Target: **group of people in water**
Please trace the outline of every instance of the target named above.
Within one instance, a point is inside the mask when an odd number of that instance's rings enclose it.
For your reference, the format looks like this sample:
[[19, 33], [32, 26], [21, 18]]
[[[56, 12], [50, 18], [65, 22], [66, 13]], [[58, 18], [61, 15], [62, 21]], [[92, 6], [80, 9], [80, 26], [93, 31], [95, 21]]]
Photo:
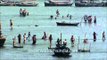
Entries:
[[20, 12], [19, 10], [20, 16], [26, 17], [24, 16], [29, 16], [29, 12], [25, 9], [20, 8]]
[[[31, 34], [32, 33], [28, 32], [28, 36], [26, 36], [26, 33], [24, 33], [23, 38], [23, 44], [25, 44], [27, 39], [28, 41], [32, 40], [32, 45], [36, 45], [37, 40], [38, 40], [35, 34], [34, 36], [33, 34], [32, 39], [31, 38]], [[52, 43], [53, 37], [51, 33], [47, 38], [47, 36], [46, 32], [44, 32], [42, 38], [40, 39], [45, 40], [49, 40], [49, 48], [53, 47], [52, 46]], [[66, 38], [63, 42], [62, 38], [62, 36], [59, 40], [59, 37], [56, 42], [56, 47], [59, 47], [64, 46], [64, 48], [67, 44], [67, 42]], [[75, 40], [76, 40], [73, 34], [70, 39], [71, 45], [73, 48], [75, 45]], [[95, 43], [97, 39], [97, 35], [96, 32], [93, 32], [93, 40]], [[18, 43], [21, 44], [22, 38], [21, 34], [20, 33], [17, 37], [18, 39]], [[102, 41], [104, 42], [106, 40], [105, 33], [104, 31], [102, 34]], [[87, 44], [88, 43], [88, 39], [86, 38], [84, 38], [83, 43]], [[16, 37], [14, 37], [13, 40], [13, 45], [17, 44], [16, 43]], [[90, 40], [90, 39], [89, 38], [89, 40]]]
[[[57, 19], [60, 15], [60, 13], [58, 9], [56, 11], [56, 16], [55, 17], [52, 15], [50, 15], [50, 19]], [[72, 19], [72, 15], [68, 14], [66, 16], [62, 16], [62, 19], [66, 18], [64, 17], [71, 19]]]
[[84, 21], [85, 23], [89, 22], [87, 23], [92, 23], [92, 20], [94, 24], [95, 23], [96, 25], [97, 21], [96, 17], [95, 15], [93, 20], [91, 15], [87, 16], [89, 15], [84, 15]]

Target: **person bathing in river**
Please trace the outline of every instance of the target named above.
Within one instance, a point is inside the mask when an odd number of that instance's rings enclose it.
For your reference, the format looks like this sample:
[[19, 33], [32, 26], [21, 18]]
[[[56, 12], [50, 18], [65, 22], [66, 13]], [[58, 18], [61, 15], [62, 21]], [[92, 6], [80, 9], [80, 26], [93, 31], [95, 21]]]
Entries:
[[17, 45], [16, 44], [16, 37], [14, 37], [13, 40], [13, 46]]
[[18, 37], [18, 43], [21, 44], [21, 34], [20, 34], [16, 37]]
[[73, 35], [71, 37], [71, 46], [74, 47], [74, 45], [75, 39]]
[[27, 40], [29, 41], [31, 36], [30, 32], [28, 32], [28, 35]]
[[96, 16], [94, 16], [94, 22], [96, 25]]
[[57, 8], [56, 13], [56, 14], [58, 18], [60, 14], [58, 9]]
[[104, 42], [106, 38], [105, 37], [105, 32], [103, 30], [102, 37], [103, 42]]
[[50, 49], [52, 45], [52, 39], [53, 41], [52, 34], [50, 34], [49, 39], [50, 45]]
[[60, 42], [59, 37], [56, 42], [56, 47], [60, 47]]
[[96, 32], [93, 32], [93, 39], [95, 43], [97, 38], [96, 35], [97, 35]]
[[86, 15], [84, 15], [84, 22], [86, 23], [88, 19], [88, 16]]
[[23, 42], [25, 45], [26, 39], [26, 33], [24, 33], [23, 38], [24, 41]]
[[42, 38], [42, 39], [46, 40], [47, 36], [45, 31], [44, 34]]
[[37, 35], [33, 35], [32, 40], [33, 41], [32, 44], [33, 45], [37, 44], [36, 43], [36, 39], [37, 41], [36, 36]]
[[12, 19], [10, 19], [10, 23], [11, 31], [13, 28], [13, 23]]
[[70, 14], [69, 19], [72, 19], [72, 15], [71, 16]]

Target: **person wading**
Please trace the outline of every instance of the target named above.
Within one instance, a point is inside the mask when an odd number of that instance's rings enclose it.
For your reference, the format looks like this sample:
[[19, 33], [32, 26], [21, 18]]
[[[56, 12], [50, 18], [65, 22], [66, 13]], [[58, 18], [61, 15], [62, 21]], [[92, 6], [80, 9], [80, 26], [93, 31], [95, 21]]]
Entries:
[[52, 39], [53, 41], [52, 35], [50, 34], [49, 39], [50, 45], [50, 49], [52, 45]]
[[71, 37], [71, 46], [74, 47], [74, 45], [75, 39], [73, 35]]
[[25, 45], [26, 39], [26, 33], [24, 33], [23, 38], [24, 41], [23, 42]]
[[19, 34], [18, 37], [18, 43], [21, 44], [21, 34]]
[[102, 38], [103, 42], [104, 42], [106, 38], [105, 37], [105, 32], [102, 33]]
[[93, 32], [93, 39], [95, 43], [97, 38], [96, 35], [97, 35], [96, 32]]
[[33, 41], [32, 44], [33, 45], [37, 44], [36, 43], [36, 39], [37, 41], [36, 36], [37, 35], [33, 35], [32, 40]]
[[10, 19], [10, 23], [11, 31], [13, 28], [13, 23], [12, 19]]

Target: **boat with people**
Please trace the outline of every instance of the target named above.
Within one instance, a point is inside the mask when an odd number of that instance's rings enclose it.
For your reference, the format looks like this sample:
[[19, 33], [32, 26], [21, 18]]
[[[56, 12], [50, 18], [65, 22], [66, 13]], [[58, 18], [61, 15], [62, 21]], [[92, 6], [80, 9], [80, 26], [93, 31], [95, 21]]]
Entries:
[[56, 22], [57, 26], [78, 26], [79, 24], [79, 22], [71, 22], [73, 23], [69, 22]]
[[58, 55], [66, 56], [70, 54], [71, 52], [71, 50], [67, 47], [62, 47], [64, 46], [60, 47], [56, 47], [54, 50], [54, 54], [60, 56]]
[[55, 48], [47, 48], [50, 49], [54, 52], [55, 57], [56, 56], [69, 56], [71, 52], [71, 51], [68, 47], [61, 45], [60, 47], [56, 46]]
[[13, 45], [13, 48], [23, 48], [23, 46], [21, 45]]
[[[56, 42], [56, 47], [52, 48], [53, 47], [48, 47], [48, 49], [50, 49], [54, 52], [54, 56], [70, 56], [71, 51], [70, 48], [67, 47], [67, 42], [65, 38], [65, 42], [64, 40], [62, 45], [62, 39], [60, 39], [58, 38]], [[61, 36], [62, 36], [62, 35], [61, 34]]]
[[45, 6], [72, 6], [73, 2], [72, 4], [71, 0], [48, 0], [44, 2]]
[[75, 6], [78, 7], [106, 7], [107, 5], [107, 1], [106, 0], [104, 1], [105, 0], [101, 1], [97, 0], [99, 1], [91, 0], [76, 0], [75, 2]]

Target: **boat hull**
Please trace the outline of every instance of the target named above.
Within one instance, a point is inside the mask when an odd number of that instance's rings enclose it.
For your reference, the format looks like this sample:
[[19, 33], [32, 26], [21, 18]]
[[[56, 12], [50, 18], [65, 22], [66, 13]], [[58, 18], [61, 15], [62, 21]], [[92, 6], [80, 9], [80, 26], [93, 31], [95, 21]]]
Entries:
[[15, 6], [37, 6], [39, 4], [15, 4]]
[[55, 48], [54, 51], [54, 55], [59, 56], [68, 56], [71, 52], [71, 51], [68, 47], [62, 48], [63, 47], [59, 48]]
[[45, 6], [72, 6], [72, 3], [66, 4], [56, 4], [52, 3], [44, 2]]
[[5, 38], [0, 38], [0, 47], [3, 47], [6, 40]]
[[107, 3], [88, 3], [90, 4], [84, 3], [75, 3], [75, 6], [78, 7], [107, 7]]
[[78, 26], [79, 23], [62, 23], [56, 22], [57, 26]]

